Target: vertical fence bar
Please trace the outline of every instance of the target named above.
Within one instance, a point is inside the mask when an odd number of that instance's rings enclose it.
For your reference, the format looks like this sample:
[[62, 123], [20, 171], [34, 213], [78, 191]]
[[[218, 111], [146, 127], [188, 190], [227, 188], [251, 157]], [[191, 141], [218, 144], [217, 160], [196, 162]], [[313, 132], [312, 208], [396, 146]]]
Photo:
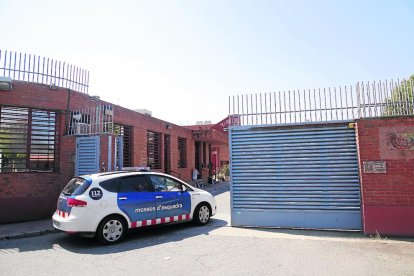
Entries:
[[272, 114], [273, 116], [272, 109], [272, 101], [271, 92], [267, 93], [269, 94], [269, 113], [270, 111], [269, 116], [270, 124], [273, 124], [273, 118]]
[[13, 79], [15, 79], [16, 68], [17, 58], [17, 52], [14, 52], [14, 58], [13, 73]]
[[298, 101], [299, 117], [299, 122], [302, 122], [302, 111], [301, 102], [300, 91], [299, 89], [297, 90], [298, 94]]
[[283, 97], [284, 107], [285, 120], [284, 123], [287, 123], [287, 118], [286, 103], [287, 105], [286, 100], [286, 92], [284, 89], [283, 93]]
[[373, 117], [372, 112], [372, 98], [371, 100], [372, 95], [371, 94], [370, 83], [368, 80], [366, 87], [367, 93], [368, 107], [369, 113], [369, 117]]
[[[22, 71], [23, 75], [23, 81], [25, 81], [26, 71], [26, 54], [24, 54], [23, 69], [23, 73]], [[19, 69], [20, 71], [20, 67], [19, 65]]]
[[9, 60], [8, 73], [8, 77], [11, 77], [12, 63], [12, 51], [10, 51], [9, 56]]
[[277, 123], [277, 110], [276, 97], [276, 93], [274, 90], [273, 94], [274, 102], [274, 119], [276, 125]]
[[304, 88], [303, 92], [303, 96], [304, 108], [304, 121], [307, 122], [307, 106], [306, 102], [307, 104], [306, 99], [306, 91]]
[[244, 125], [245, 116], [244, 111], [244, 96], [242, 93], [241, 98], [241, 113], [239, 121], [240, 121], [241, 125]]
[[411, 106], [409, 115], [414, 115], [414, 87], [413, 83], [414, 85], [413, 79], [410, 78], [409, 80], [411, 93], [410, 92], [411, 100]]
[[58, 83], [57, 82], [57, 75], [58, 77], [57, 70], [57, 62], [55, 59], [54, 73], [53, 78], [54, 76], [54, 84], [56, 87]]
[[237, 95], [237, 115], [240, 116], [240, 112], [239, 101], [239, 95]]
[[3, 76], [6, 76], [6, 69], [7, 55], [7, 51], [6, 49], [3, 56], [4, 56], [3, 60], [4, 58], [3, 67]]
[[394, 94], [394, 90], [396, 94], [397, 108], [395, 110], [395, 115], [398, 116], [401, 111], [401, 97], [399, 84], [400, 82], [398, 78], [397, 81], [393, 84], [394, 88], [392, 94]]
[[404, 92], [406, 99], [405, 98], [406, 103], [405, 101], [406, 106], [405, 115], [410, 115], [409, 110], [410, 110], [409, 105], [409, 94], [407, 80], [405, 79], [403, 80], [404, 86]]
[[258, 124], [258, 108], [257, 97], [257, 93], [255, 93], [255, 108], [256, 106], [255, 111], [256, 125]]
[[377, 98], [376, 100], [377, 95], [375, 85], [376, 84], [374, 80], [372, 84], [371, 84], [373, 96], [373, 104], [372, 102], [374, 109], [374, 113], [373, 111], [375, 118], [377, 115]]
[[28, 74], [27, 81], [30, 81], [30, 75], [33, 71], [31, 67], [31, 54], [29, 54], [28, 61]]
[[367, 117], [367, 113], [365, 97], [365, 86], [363, 82], [361, 82], [360, 91], [362, 98], [362, 102], [361, 102], [363, 110], [363, 117]]
[[[316, 122], [318, 121], [317, 106], [316, 95], [316, 91], [317, 90], [313, 89], [313, 94], [314, 110], [314, 121]], [[310, 91], [312, 91], [311, 89]]]

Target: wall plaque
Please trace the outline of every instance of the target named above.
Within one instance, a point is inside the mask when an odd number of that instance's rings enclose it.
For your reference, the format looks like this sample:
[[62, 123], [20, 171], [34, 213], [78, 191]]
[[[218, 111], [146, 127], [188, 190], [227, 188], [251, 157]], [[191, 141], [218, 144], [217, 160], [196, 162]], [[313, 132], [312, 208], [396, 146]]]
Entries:
[[364, 173], [386, 173], [386, 162], [384, 161], [364, 161], [363, 164], [364, 169]]

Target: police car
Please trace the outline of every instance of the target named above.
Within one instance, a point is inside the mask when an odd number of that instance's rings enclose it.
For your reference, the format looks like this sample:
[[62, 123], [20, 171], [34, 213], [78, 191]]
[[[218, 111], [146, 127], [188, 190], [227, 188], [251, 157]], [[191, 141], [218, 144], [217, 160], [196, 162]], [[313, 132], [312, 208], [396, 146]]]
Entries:
[[58, 200], [57, 209], [52, 218], [54, 227], [59, 230], [66, 232], [94, 236], [101, 242], [105, 244], [112, 244], [121, 241], [125, 236], [128, 229], [162, 224], [191, 221], [199, 225], [205, 225], [216, 212], [216, 205], [214, 197], [209, 193], [191, 186], [176, 178], [165, 174], [153, 172], [128, 172], [122, 171], [93, 174], [73, 178], [63, 190]]

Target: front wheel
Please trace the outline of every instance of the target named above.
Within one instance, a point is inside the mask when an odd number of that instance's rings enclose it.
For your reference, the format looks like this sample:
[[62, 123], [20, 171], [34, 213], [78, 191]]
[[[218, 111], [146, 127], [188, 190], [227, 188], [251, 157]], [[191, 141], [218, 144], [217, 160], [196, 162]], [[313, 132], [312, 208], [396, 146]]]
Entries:
[[114, 244], [120, 242], [125, 236], [127, 229], [125, 221], [121, 218], [117, 216], [110, 216], [112, 217], [108, 217], [101, 221], [98, 228], [96, 235], [97, 238], [101, 243], [109, 245], [110, 244]]
[[207, 224], [210, 218], [210, 209], [208, 205], [204, 203], [201, 203], [196, 209], [194, 213], [193, 220], [194, 223], [198, 225], [203, 225]]

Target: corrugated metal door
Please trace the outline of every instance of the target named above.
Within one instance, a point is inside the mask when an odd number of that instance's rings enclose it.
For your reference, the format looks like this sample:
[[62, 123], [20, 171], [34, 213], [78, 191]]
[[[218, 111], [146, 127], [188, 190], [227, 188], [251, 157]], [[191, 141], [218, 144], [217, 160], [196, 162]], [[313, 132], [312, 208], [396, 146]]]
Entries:
[[231, 190], [232, 226], [243, 226], [330, 229], [361, 229], [360, 194], [356, 143], [354, 129], [344, 125], [334, 125], [319, 127], [234, 127], [230, 129], [230, 146], [232, 183]]
[[100, 144], [100, 136], [93, 136], [89, 137], [76, 137], [76, 157], [75, 174], [78, 175], [90, 174], [99, 172], [99, 166]]

